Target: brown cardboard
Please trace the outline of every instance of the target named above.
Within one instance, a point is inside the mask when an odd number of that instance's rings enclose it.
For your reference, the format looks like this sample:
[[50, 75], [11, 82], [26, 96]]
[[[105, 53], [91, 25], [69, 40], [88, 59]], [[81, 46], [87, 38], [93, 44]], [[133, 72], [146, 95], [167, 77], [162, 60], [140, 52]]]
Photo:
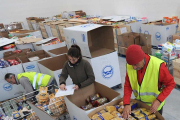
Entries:
[[[101, 27], [100, 27], [90, 31], [88, 31], [88, 43], [92, 58], [102, 55], [104, 55], [114, 51], [114, 39], [112, 26], [103, 26]], [[107, 41], [104, 41], [105, 40]]]
[[67, 47], [63, 47], [55, 49], [49, 51], [47, 51], [56, 55], [60, 55], [61, 54], [69, 52], [68, 51]]
[[38, 62], [38, 63], [44, 66], [53, 71], [55, 71], [63, 68], [65, 62], [68, 61], [67, 55], [64, 54], [64, 55], [59, 56], [51, 58], [52, 59], [48, 59], [41, 61]]
[[180, 59], [177, 59], [173, 60], [173, 69], [175, 69], [180, 70]]
[[62, 24], [58, 25], [58, 26], [61, 38], [61, 41], [65, 41], [65, 38], [63, 28], [66, 28], [66, 25], [65, 24]]
[[46, 30], [44, 26], [44, 22], [39, 22], [39, 26], [41, 30], [43, 38], [48, 38], [48, 36]]
[[5, 38], [9, 38], [8, 33], [7, 31], [0, 31], [0, 38], [5, 37]]
[[76, 19], [70, 19], [69, 22], [77, 22], [84, 23], [84, 24], [88, 22], [88, 20]]
[[140, 45], [142, 46], [146, 46], [151, 47], [151, 35], [145, 34], [140, 33]]
[[3, 23], [0, 23], [0, 29], [4, 28], [4, 27]]
[[178, 34], [173, 35], [173, 43], [175, 43], [175, 40], [178, 39], [180, 40], [180, 33], [176, 33]]
[[27, 53], [27, 56], [28, 58], [36, 56], [40, 57], [41, 59], [46, 57], [50, 57], [50, 55], [43, 50], [40, 50], [38, 51]]
[[4, 52], [3, 57], [4, 58], [12, 56], [16, 56], [16, 53], [14, 53], [11, 51], [6, 51], [8, 52]]
[[42, 40], [42, 38], [36, 38], [33, 36], [29, 37], [19, 38], [19, 40], [15, 43], [17, 44], [21, 44], [32, 43], [37, 42]]
[[67, 96], [68, 99], [74, 104], [78, 107], [83, 106], [81, 105], [86, 105], [86, 98], [87, 98], [91, 95], [98, 93], [104, 97], [107, 97], [110, 101], [114, 99], [115, 98], [120, 95], [119, 93], [113, 90], [112, 89], [105, 86], [99, 83], [96, 82], [84, 88], [80, 89], [76, 91], [75, 91], [73, 95]]
[[141, 46], [141, 47], [144, 52], [144, 53], [152, 55], [151, 54], [151, 47], [145, 46]]
[[123, 55], [126, 55], [127, 48], [119, 46], [118, 49], [119, 49], [119, 53]]
[[35, 32], [35, 30], [23, 30], [17, 29], [19, 30], [11, 30], [8, 32], [13, 33], [18, 33], [22, 34], [26, 33]]
[[176, 84], [180, 85], [180, 78], [174, 77], [174, 80]]
[[[107, 106], [110, 106], [119, 105], [120, 102], [124, 100], [123, 99], [119, 99], [114, 101], [113, 101], [98, 108], [94, 110], [88, 114], [88, 117], [90, 117], [95, 114], [102, 110]], [[150, 106], [149, 106], [142, 102], [135, 100], [130, 100], [133, 101], [137, 102], [138, 106], [138, 108], [147, 108], [145, 109], [150, 110]], [[159, 120], [164, 120], [163, 116], [158, 112], [155, 113], [155, 114]]]
[[118, 25], [119, 28], [115, 29], [117, 30], [117, 35], [120, 35], [125, 33], [121, 33], [121, 28], [125, 28], [124, 27], [128, 30], [127, 31], [126, 33], [130, 33], [131, 31], [131, 27], [126, 25]]
[[4, 57], [4, 60], [7, 60], [5, 61], [10, 60], [16, 60], [20, 63], [22, 62], [15, 56], [10, 56], [8, 57]]

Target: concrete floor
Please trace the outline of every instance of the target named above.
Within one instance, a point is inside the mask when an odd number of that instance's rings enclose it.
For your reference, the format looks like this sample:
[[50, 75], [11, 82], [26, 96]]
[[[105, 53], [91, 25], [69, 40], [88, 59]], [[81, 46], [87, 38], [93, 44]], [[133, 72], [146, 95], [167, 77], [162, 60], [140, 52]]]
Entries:
[[[163, 116], [165, 119], [166, 120], [180, 120], [180, 100], [179, 102], [180, 98], [180, 91], [175, 89], [174, 89], [168, 97], [166, 98], [166, 102], [163, 109]], [[118, 91], [121, 95], [122, 98], [124, 94], [123, 92], [124, 92], [124, 86], [126, 71], [126, 61], [125, 57], [119, 57], [120, 69], [121, 74], [122, 86], [123, 88], [121, 89], [116, 89], [116, 91]], [[134, 97], [132, 93], [132, 95], [132, 100]]]

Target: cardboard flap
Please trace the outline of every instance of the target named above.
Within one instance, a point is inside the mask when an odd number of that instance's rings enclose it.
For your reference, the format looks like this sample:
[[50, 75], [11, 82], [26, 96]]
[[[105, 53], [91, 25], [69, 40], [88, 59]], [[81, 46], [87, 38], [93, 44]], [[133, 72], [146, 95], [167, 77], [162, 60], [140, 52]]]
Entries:
[[53, 71], [59, 70], [62, 69], [66, 61], [68, 60], [66, 55], [63, 55], [55, 57], [40, 61], [38, 63]]
[[57, 38], [55, 37], [49, 37], [51, 38], [44, 39], [35, 43], [36, 45], [40, 45], [48, 42], [51, 41], [51, 40]]
[[16, 42], [16, 44], [21, 44], [32, 43], [37, 42], [42, 40], [42, 38], [36, 38], [33, 36], [29, 37], [20, 38], [19, 41]]
[[23, 55], [25, 56], [20, 56], [18, 57], [21, 62], [24, 63], [30, 62], [27, 56], [28, 55]]
[[76, 19], [70, 19], [69, 22], [74, 22], [87, 23], [88, 21], [88, 20]]
[[98, 48], [92, 47], [91, 49], [90, 47], [91, 53], [91, 57], [93, 58], [104, 55], [108, 54], [115, 51], [115, 50], [103, 48]]
[[69, 52], [68, 51], [67, 47], [63, 47], [59, 48], [48, 51], [49, 52], [54, 54], [57, 55], [65, 53]]

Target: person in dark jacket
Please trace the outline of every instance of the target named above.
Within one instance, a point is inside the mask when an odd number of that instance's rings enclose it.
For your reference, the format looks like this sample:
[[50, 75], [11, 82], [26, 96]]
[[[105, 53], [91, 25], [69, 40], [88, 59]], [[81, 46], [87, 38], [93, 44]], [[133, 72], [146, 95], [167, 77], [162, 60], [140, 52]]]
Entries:
[[74, 89], [77, 90], [81, 88], [85, 87], [95, 82], [95, 78], [94, 73], [92, 67], [89, 62], [83, 59], [82, 58], [81, 50], [79, 46], [77, 45], [72, 45], [70, 49], [68, 51], [68, 58], [69, 60], [65, 63], [60, 76], [59, 80], [60, 86], [58, 87], [62, 90], [66, 90], [66, 79], [68, 78], [68, 74], [70, 76], [72, 80], [75, 85]]

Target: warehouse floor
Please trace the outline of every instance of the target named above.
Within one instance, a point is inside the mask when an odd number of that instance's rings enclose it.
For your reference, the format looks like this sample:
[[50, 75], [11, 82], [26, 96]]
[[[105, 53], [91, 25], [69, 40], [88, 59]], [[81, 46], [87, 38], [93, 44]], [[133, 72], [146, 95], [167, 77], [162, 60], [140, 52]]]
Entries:
[[[166, 101], [165, 105], [163, 109], [163, 116], [165, 119], [166, 120], [179, 120], [180, 118], [180, 112], [179, 114], [180, 108], [179, 104], [180, 96], [180, 91], [175, 89], [174, 89], [168, 97], [167, 99], [166, 97]], [[124, 94], [123, 92], [124, 90], [124, 86], [126, 71], [126, 61], [125, 57], [119, 57], [120, 69], [121, 75], [121, 79], [123, 88], [122, 89], [118, 89], [115, 91], [118, 91], [121, 95], [122, 98]], [[134, 98], [133, 94], [132, 93], [132, 98]]]

